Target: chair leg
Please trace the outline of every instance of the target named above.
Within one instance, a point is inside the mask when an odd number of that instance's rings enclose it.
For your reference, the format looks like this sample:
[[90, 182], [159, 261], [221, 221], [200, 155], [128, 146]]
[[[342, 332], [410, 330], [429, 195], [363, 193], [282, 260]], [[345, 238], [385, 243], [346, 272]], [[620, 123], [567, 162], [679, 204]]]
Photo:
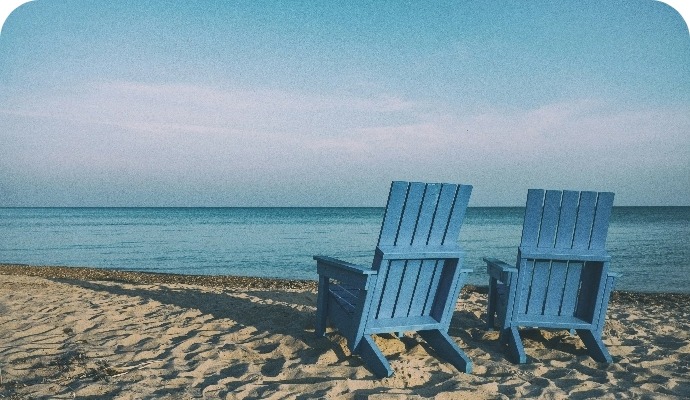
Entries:
[[495, 318], [497, 297], [496, 286], [496, 278], [490, 278], [489, 283], [488, 297], [487, 316], [487, 329], [491, 332], [494, 328], [494, 324]]
[[369, 335], [365, 335], [359, 343], [355, 352], [360, 355], [364, 362], [377, 377], [382, 378], [391, 376], [393, 372], [388, 362], [385, 357]]
[[523, 364], [526, 363], [526, 354], [517, 327], [510, 327], [503, 332], [503, 336], [508, 343], [508, 352], [513, 361], [519, 364]]
[[468, 357], [455, 343], [448, 335], [448, 334], [439, 330], [429, 330], [427, 331], [418, 331], [419, 335], [432, 347], [439, 356], [454, 366], [460, 371], [468, 374], [472, 372], [472, 362]]
[[315, 334], [318, 336], [324, 336], [325, 332], [328, 312], [328, 278], [320, 275], [319, 279], [317, 301], [317, 310], [316, 315]]
[[577, 332], [580, 337], [585, 345], [591, 357], [595, 360], [599, 362], [606, 363], [612, 363], [612, 359], [600, 337], [590, 330], [584, 329], [578, 329]]

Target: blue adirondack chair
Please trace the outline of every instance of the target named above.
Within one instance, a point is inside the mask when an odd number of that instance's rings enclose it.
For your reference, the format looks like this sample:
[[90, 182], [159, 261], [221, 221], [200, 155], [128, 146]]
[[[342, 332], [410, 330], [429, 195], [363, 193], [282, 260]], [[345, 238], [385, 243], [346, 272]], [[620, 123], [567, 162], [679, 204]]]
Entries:
[[493, 329], [495, 321], [500, 328], [500, 338], [503, 345], [507, 344], [509, 356], [517, 363], [526, 363], [526, 354], [518, 331], [518, 327], [530, 327], [568, 329], [576, 331], [586, 347], [591, 357], [600, 362], [612, 363], [612, 359], [601, 339], [609, 297], [618, 274], [609, 273], [610, 257], [604, 247], [613, 203], [614, 194], [607, 192], [585, 192], [532, 189], [528, 193], [521, 242], [518, 250], [517, 265], [512, 266], [495, 259], [485, 258], [489, 275], [488, 328]]
[[468, 185], [393, 182], [391, 187], [372, 267], [359, 266], [328, 257], [315, 256], [319, 277], [316, 334], [323, 337], [328, 319], [347, 340], [351, 353], [359, 355], [368, 367], [379, 377], [391, 376], [393, 372], [387, 360], [372, 339], [372, 335], [385, 333], [400, 334], [414, 330], [442, 357], [461, 371], [471, 373], [472, 363], [447, 333], [459, 293], [469, 269], [461, 269], [462, 251], [457, 242], [472, 187]]

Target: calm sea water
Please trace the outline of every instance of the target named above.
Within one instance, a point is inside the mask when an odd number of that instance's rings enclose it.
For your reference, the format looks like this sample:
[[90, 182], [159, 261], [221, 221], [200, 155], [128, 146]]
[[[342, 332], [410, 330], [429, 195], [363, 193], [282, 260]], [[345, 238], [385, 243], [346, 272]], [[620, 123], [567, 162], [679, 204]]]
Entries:
[[[328, 255], [364, 265], [370, 265], [383, 214], [383, 208], [0, 208], [0, 262], [45, 265], [87, 266], [100, 268], [183, 274], [234, 275], [305, 279], [317, 279], [312, 254]], [[655, 292], [690, 292], [690, 207], [616, 207], [613, 212], [607, 246], [612, 258], [612, 270], [623, 274], [616, 289]], [[486, 285], [487, 278], [481, 257], [492, 256], [513, 264], [521, 232], [523, 208], [469, 208], [459, 240], [466, 251], [465, 266], [476, 269], [468, 283]]]

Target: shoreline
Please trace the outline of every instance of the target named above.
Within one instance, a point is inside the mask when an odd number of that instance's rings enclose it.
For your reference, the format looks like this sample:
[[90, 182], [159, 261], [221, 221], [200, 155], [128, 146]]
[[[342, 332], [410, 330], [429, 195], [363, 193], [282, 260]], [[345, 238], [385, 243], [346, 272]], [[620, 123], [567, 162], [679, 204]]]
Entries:
[[[286, 290], [284, 289], [307, 290], [316, 290], [319, 282], [310, 280], [287, 279], [225, 275], [190, 275], [167, 273], [146, 272], [88, 267], [78, 267], [0, 263], [0, 275], [17, 275], [39, 277], [49, 279], [60, 279], [90, 281], [106, 281], [135, 284], [188, 284], [212, 288]], [[654, 301], [667, 301], [690, 302], [690, 293], [660, 292], [647, 292], [614, 290], [611, 296], [611, 301], [617, 302]], [[462, 292], [473, 292], [483, 294], [488, 292], [488, 286], [465, 284]]]
[[231, 289], [268, 289], [272, 290], [281, 289], [315, 290], [317, 286], [317, 281], [235, 276], [225, 275], [189, 275], [166, 273], [145, 272], [87, 267], [48, 266], [37, 266], [25, 264], [10, 264], [0, 263], [0, 274], [32, 276], [50, 279], [61, 279], [91, 281], [106, 281], [135, 284], [188, 284], [206, 287], [219, 287]]

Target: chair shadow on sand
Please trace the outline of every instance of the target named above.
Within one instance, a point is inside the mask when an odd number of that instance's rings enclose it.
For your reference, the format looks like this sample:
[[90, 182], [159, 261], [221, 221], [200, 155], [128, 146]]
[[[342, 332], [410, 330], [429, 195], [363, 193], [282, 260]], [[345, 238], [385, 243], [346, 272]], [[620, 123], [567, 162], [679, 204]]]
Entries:
[[[53, 281], [113, 295], [142, 299], [180, 308], [168, 321], [167, 330], [183, 327], [191, 322], [183, 314], [197, 309], [204, 325], [216, 323], [222, 325], [209, 330], [199, 329], [189, 329], [187, 333], [179, 334], [160, 346], [162, 352], [154, 357], [167, 363], [179, 355], [179, 347], [181, 343], [194, 340], [199, 335], [203, 335], [204, 350], [209, 345], [220, 351], [232, 352], [239, 346], [249, 349], [255, 356], [251, 363], [241, 357], [228, 359], [228, 366], [208, 375], [197, 386], [201, 388], [213, 385], [222, 385], [227, 393], [253, 382], [242, 379], [247, 375], [252, 362], [263, 359], [259, 373], [265, 378], [276, 378], [266, 385], [300, 383], [280, 379], [287, 362], [303, 365], [315, 365], [323, 353], [334, 350], [337, 360], [358, 363], [327, 339], [316, 340], [314, 334], [315, 306], [316, 294], [309, 292], [289, 292], [254, 290], [211, 292], [173, 288], [161, 283], [154, 288], [146, 286], [125, 287], [123, 283], [104, 284], [75, 280], [53, 279]], [[282, 341], [295, 340], [293, 355], [288, 359], [278, 349]], [[331, 376], [315, 376], [309, 378], [308, 383], [328, 382], [339, 379]], [[183, 357], [185, 362], [194, 357], [202, 345], [193, 345]], [[154, 395], [176, 394], [162, 387]], [[114, 352], [123, 352], [132, 350], [115, 347]], [[229, 377], [239, 378], [236, 382], [226, 382]], [[133, 299], [132, 304], [141, 302]]]
[[[498, 331], [490, 332], [486, 330], [486, 297], [481, 297], [474, 305], [482, 311], [476, 313], [466, 310], [455, 310], [448, 334], [453, 338], [462, 340], [467, 349], [477, 349], [484, 353], [489, 355], [491, 361], [502, 363], [504, 359], [504, 344], [500, 343]], [[554, 331], [550, 332], [541, 330], [536, 329], [525, 329], [520, 333], [522, 338], [526, 343], [526, 347], [530, 349], [536, 348], [567, 353], [566, 357], [571, 357], [587, 356], [587, 350], [581, 340], [576, 336], [571, 335], [568, 330]], [[486, 287], [476, 287], [468, 289], [486, 296], [487, 292]], [[466, 304], [471, 301], [463, 295], [459, 303]]]
[[[318, 338], [314, 334], [316, 293], [309, 291], [254, 290], [211, 292], [188, 289], [178, 289], [161, 284], [154, 288], [147, 286], [132, 286], [118, 282], [104, 284], [93, 282], [74, 280], [54, 279], [54, 281], [114, 295], [134, 298], [131, 304], [138, 304], [142, 299], [180, 308], [177, 318], [172, 316], [166, 329], [174, 328], [189, 323], [183, 313], [196, 310], [205, 318], [203, 322], [224, 324], [224, 319], [229, 321], [222, 331], [215, 332], [203, 331], [205, 343], [223, 349], [237, 345], [244, 345], [255, 342], [249, 346], [266, 360], [261, 369], [262, 376], [279, 378], [286, 362], [278, 347], [288, 336], [298, 344], [290, 361], [306, 366], [322, 364], [325, 369], [335, 364], [352, 367], [353, 371], [362, 370], [362, 361], [357, 357], [353, 357], [339, 339], [337, 330], [330, 331], [325, 338]], [[501, 356], [494, 343], [475, 339], [467, 328], [480, 331], [484, 323], [471, 312], [456, 311], [452, 319], [450, 331], [451, 336], [464, 342], [468, 347], [496, 353], [496, 357]], [[172, 339], [172, 344], [160, 347], [163, 352], [156, 357], [164, 360], [172, 357], [176, 346], [200, 334], [200, 329], [193, 329]], [[240, 363], [226, 367], [220, 373], [208, 377], [203, 386], [212, 385], [227, 376], [240, 377], [246, 373], [247, 366]], [[431, 357], [435, 357], [434, 350], [419, 337], [407, 335], [401, 339], [406, 350], [420, 344]], [[349, 378], [317, 374], [307, 380], [311, 383]], [[322, 357], [331, 350], [335, 354], [325, 363]], [[228, 343], [230, 337], [242, 337], [238, 343]], [[305, 383], [288, 379], [277, 382], [288, 383]], [[115, 348], [115, 352], [132, 351], [124, 348]], [[388, 354], [393, 359], [399, 358], [401, 354]], [[250, 333], [240, 332], [247, 329], [254, 329]], [[193, 357], [192, 353], [184, 357]]]
[[[143, 286], [123, 287], [129, 283], [102, 284], [95, 282], [74, 280], [52, 279], [55, 281], [120, 296], [138, 297], [181, 308], [185, 311], [197, 310], [204, 315], [210, 315], [215, 320], [227, 319], [234, 322], [224, 333], [234, 333], [246, 327], [256, 328], [255, 337], [264, 337], [271, 334], [280, 334], [292, 336], [296, 339], [303, 340], [305, 344], [311, 347], [314, 343], [313, 337], [314, 321], [314, 310], [299, 310], [307, 306], [314, 306], [316, 294], [253, 290], [238, 291], [219, 289], [224, 292], [203, 292], [185, 288], [175, 288], [159, 283], [155, 289], [150, 289]], [[312, 297], [311, 305], [305, 297]], [[240, 293], [247, 297], [239, 297]], [[289, 321], [289, 324], [279, 323]], [[302, 329], [295, 329], [298, 325]]]
[[[250, 361], [241, 356], [226, 358], [227, 365], [204, 374], [203, 380], [194, 384], [201, 389], [218, 384], [227, 393], [243, 389], [244, 385], [259, 384], [274, 390], [279, 385], [321, 384], [351, 379], [358, 373], [357, 379], [377, 380], [373, 374], [362, 375], [363, 363], [360, 358], [351, 355], [337, 330], [329, 330], [325, 338], [315, 336], [316, 293], [309, 291], [293, 291], [249, 289], [237, 291], [221, 289], [217, 292], [175, 288], [164, 284], [140, 286], [117, 282], [105, 283], [74, 280], [54, 279], [54, 281], [100, 292], [132, 298], [131, 304], [152, 301], [179, 308], [162, 329], [168, 330], [196, 324], [186, 313], [198, 310], [201, 323], [213, 326], [208, 329], [196, 326], [185, 331], [179, 329], [177, 336], [168, 337], [166, 342], [155, 348], [161, 352], [152, 357], [162, 360], [168, 366], [193, 359], [201, 352], [212, 348], [225, 352], [232, 352], [241, 346], [253, 353]], [[481, 296], [477, 301], [477, 306], [470, 309], [466, 307], [454, 311], [448, 334], [452, 339], [471, 353], [479, 363], [506, 363], [496, 332], [487, 332], [485, 328], [485, 297]], [[568, 353], [570, 357], [587, 355], [577, 336], [572, 340], [562, 340], [568, 331], [552, 333], [559, 336], [549, 337], [538, 331], [525, 330], [522, 334], [528, 348], [536, 347]], [[432, 360], [437, 360], [439, 355], [418, 335], [408, 333], [401, 338], [402, 346], [397, 346], [393, 354], [388, 349], [386, 356], [393, 360], [407, 357], [404, 353], [420, 345]], [[449, 371], [437, 370], [418, 390], [436, 390], [457, 374]], [[356, 389], [356, 395], [372, 395], [386, 392], [386, 387]], [[173, 389], [159, 388], [154, 395], [174, 394]], [[296, 377], [287, 371], [298, 365], [303, 372]], [[132, 352], [131, 348], [115, 346], [114, 353]], [[173, 367], [170, 372], [164, 370], [163, 375], [174, 378], [178, 372]], [[470, 293], [463, 292], [459, 304], [467, 303]], [[333, 368], [347, 368], [350, 372], [333, 374]], [[290, 346], [291, 355], [286, 354], [282, 346]], [[491, 371], [484, 378], [492, 379], [490, 375], [503, 372]], [[187, 347], [184, 342], [203, 343]], [[247, 376], [253, 376], [254, 381], [246, 381]]]

